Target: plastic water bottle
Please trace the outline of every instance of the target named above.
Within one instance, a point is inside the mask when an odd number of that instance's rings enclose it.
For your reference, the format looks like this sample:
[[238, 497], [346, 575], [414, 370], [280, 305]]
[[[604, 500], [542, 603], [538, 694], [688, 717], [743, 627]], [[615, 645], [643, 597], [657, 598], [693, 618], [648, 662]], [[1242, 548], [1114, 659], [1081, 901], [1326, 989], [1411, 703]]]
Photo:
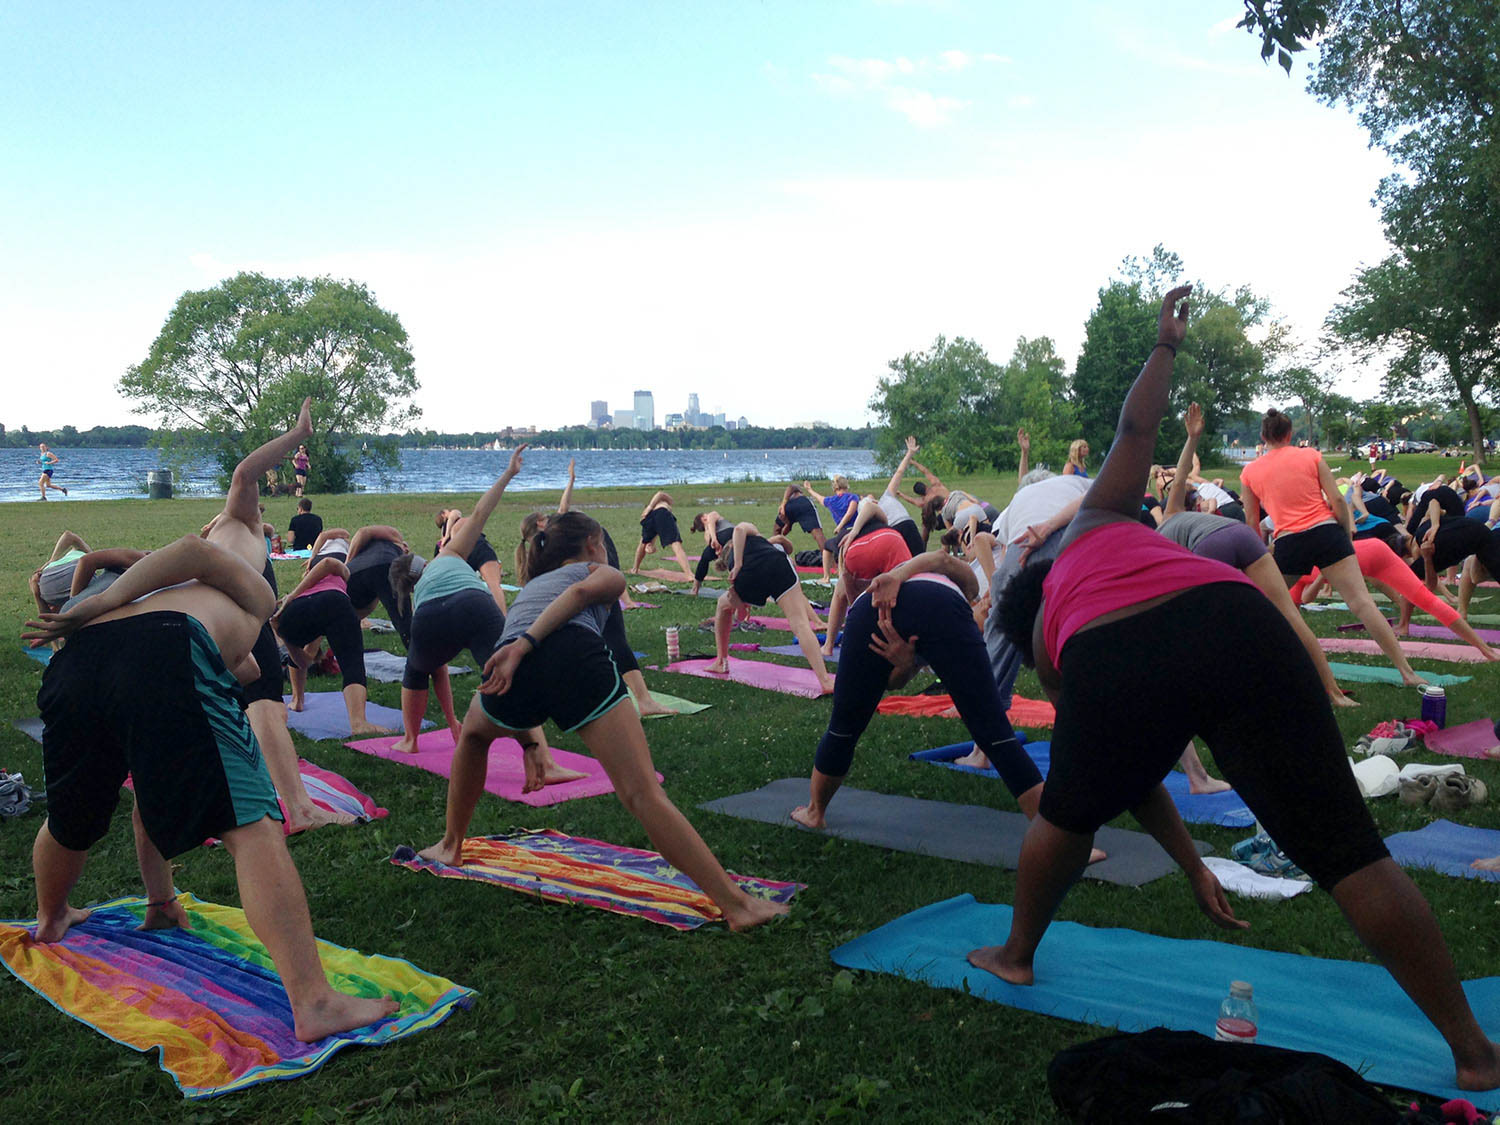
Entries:
[[675, 625], [666, 629], [667, 654], [669, 661], [678, 661], [681, 653], [679, 630]]
[[1446, 727], [1446, 694], [1443, 687], [1435, 685], [1424, 685], [1421, 690], [1421, 720], [1433, 722], [1440, 728]]
[[1258, 1031], [1258, 1012], [1253, 1000], [1253, 989], [1251, 984], [1243, 981], [1231, 981], [1229, 996], [1221, 1004], [1217, 1020], [1215, 1039], [1219, 1041], [1247, 1044], [1255, 1044]]

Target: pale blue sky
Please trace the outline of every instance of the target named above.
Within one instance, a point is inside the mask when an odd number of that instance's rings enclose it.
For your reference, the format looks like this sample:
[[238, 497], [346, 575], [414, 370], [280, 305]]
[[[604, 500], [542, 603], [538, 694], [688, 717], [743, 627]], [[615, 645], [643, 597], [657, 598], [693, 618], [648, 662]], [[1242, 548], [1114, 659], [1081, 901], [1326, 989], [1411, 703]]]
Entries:
[[[625, 408], [637, 386], [654, 390], [659, 417], [697, 390], [705, 407], [775, 425], [817, 418], [857, 425], [887, 360], [944, 334], [973, 336], [1003, 361], [1018, 335], [1051, 335], [1071, 364], [1096, 293], [1122, 256], [1165, 242], [1211, 283], [1252, 283], [1309, 340], [1357, 265], [1384, 252], [1369, 198], [1386, 167], [1346, 111], [1319, 106], [1303, 89], [1304, 65], [1290, 79], [1259, 62], [1255, 40], [1232, 28], [1240, 0], [1095, 3], [558, 3], [42, 4], [0, 7], [0, 110], [5, 149], [0, 317], [9, 366], [0, 423], [40, 427], [132, 421], [113, 384], [145, 351], [177, 297], [242, 269], [355, 277], [403, 319], [416, 355], [425, 425], [440, 429], [582, 422], [594, 397]], [[1373, 374], [1353, 372], [1347, 386], [1368, 391]]]

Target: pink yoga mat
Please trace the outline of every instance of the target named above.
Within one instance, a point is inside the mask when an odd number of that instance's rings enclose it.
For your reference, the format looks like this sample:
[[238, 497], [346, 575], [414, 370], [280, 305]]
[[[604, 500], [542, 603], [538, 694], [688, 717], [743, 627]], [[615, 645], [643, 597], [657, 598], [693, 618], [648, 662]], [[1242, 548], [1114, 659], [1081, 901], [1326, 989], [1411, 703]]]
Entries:
[[778, 664], [728, 657], [729, 673], [714, 673], [706, 670], [713, 661], [706, 659], [687, 660], [667, 665], [666, 670], [713, 680], [727, 680], [762, 689], [809, 698], [818, 698], [821, 694], [815, 674], [808, 667], [792, 667]]
[[[792, 631], [792, 626], [789, 620], [783, 617], [759, 615], [751, 615], [747, 621], [765, 628], [787, 631]], [[818, 619], [814, 621], [815, 630], [824, 627], [826, 615], [821, 611], [814, 611]]]
[[1485, 751], [1497, 747], [1500, 743], [1495, 734], [1494, 721], [1486, 718], [1436, 731], [1424, 739], [1425, 747], [1434, 753], [1475, 758], [1489, 758]]
[[[549, 786], [533, 793], [523, 793], [524, 771], [520, 744], [512, 738], [495, 740], [490, 750], [485, 790], [504, 799], [536, 807], [552, 805], [572, 799], [613, 793], [612, 784], [597, 761], [589, 757], [554, 748], [551, 753], [560, 767], [584, 772], [586, 776], [579, 780]], [[392, 749], [399, 739], [391, 737], [358, 740], [345, 743], [350, 748], [397, 763], [413, 766], [443, 777], [449, 777], [454, 741], [450, 730], [443, 728], [420, 734], [415, 754], [407, 754]]]
[[[1402, 641], [1401, 649], [1409, 659], [1422, 659], [1453, 662], [1476, 663], [1484, 662], [1484, 657], [1478, 650], [1466, 645], [1452, 644], [1440, 644], [1422, 641]], [[1334, 652], [1356, 653], [1379, 656], [1383, 653], [1376, 640], [1365, 638], [1319, 638], [1320, 645], [1325, 651]]]

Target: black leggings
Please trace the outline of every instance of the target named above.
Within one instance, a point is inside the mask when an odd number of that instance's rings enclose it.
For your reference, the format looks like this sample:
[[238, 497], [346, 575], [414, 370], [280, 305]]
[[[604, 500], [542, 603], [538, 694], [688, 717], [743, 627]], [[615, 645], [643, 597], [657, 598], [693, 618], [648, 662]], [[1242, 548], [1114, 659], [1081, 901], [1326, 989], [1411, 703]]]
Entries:
[[362, 631], [355, 610], [346, 593], [335, 588], [295, 598], [283, 608], [277, 630], [288, 645], [304, 646], [321, 637], [326, 637], [340, 668], [344, 687], [366, 684]]
[[[944, 583], [914, 578], [900, 585], [892, 624], [902, 636], [918, 636], [917, 652], [941, 678], [978, 748], [987, 754], [1012, 794], [1020, 795], [1043, 781], [1037, 767], [1021, 747], [1010, 724], [990, 670], [984, 642], [964, 597]], [[842, 777], [848, 773], [858, 741], [876, 710], [892, 670], [891, 664], [870, 650], [870, 640], [877, 632], [877, 613], [867, 592], [855, 600], [846, 620], [830, 720], [816, 751], [815, 767], [827, 776]]]
[[[1388, 854], [1347, 764], [1343, 739], [1313, 662], [1280, 611], [1255, 588], [1238, 582], [1197, 586], [1141, 613], [1071, 635], [1060, 657], [1062, 687], [1051, 751], [1051, 767], [1041, 799], [1040, 814], [1059, 828], [1086, 835], [1145, 800], [1170, 770], [1192, 736], [1203, 736], [1227, 779], [1285, 853], [1326, 889]], [[1179, 692], [1162, 706], [1161, 685], [1188, 670], [1213, 666], [1232, 659], [1239, 681], [1233, 693]]]
[[488, 590], [464, 589], [443, 597], [425, 601], [412, 617], [411, 635], [402, 682], [403, 688], [420, 691], [427, 691], [432, 673], [443, 666], [466, 647], [481, 668], [495, 650], [504, 627], [504, 617]]
[[[1493, 578], [1500, 579], [1500, 528], [1492, 529], [1479, 521], [1465, 517], [1448, 517], [1442, 519], [1434, 539], [1434, 565], [1439, 572], [1462, 562], [1472, 554]], [[1425, 559], [1419, 558], [1412, 566], [1417, 576], [1425, 579]]]

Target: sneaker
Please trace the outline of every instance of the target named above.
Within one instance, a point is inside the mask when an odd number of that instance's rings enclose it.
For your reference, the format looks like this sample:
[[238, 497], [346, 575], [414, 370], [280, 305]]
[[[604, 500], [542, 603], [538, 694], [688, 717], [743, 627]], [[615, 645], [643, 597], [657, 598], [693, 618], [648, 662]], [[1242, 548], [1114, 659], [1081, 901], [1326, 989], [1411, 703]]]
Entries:
[[1400, 803], [1410, 806], [1427, 805], [1431, 800], [1441, 780], [1440, 775], [1430, 774], [1424, 774], [1414, 777], [1400, 779], [1398, 792]]
[[1275, 851], [1275, 845], [1268, 835], [1261, 833], [1235, 843], [1231, 848], [1232, 856], [1236, 861], [1248, 864], [1258, 856]]
[[1267, 876], [1308, 881], [1310, 877], [1282, 852], [1278, 850], [1272, 850], [1258, 855], [1244, 865], [1253, 871]]
[[1436, 785], [1429, 804], [1435, 811], [1444, 812], [1458, 811], [1474, 805], [1483, 804], [1487, 798], [1487, 788], [1484, 783], [1476, 778], [1464, 775], [1447, 775]]

